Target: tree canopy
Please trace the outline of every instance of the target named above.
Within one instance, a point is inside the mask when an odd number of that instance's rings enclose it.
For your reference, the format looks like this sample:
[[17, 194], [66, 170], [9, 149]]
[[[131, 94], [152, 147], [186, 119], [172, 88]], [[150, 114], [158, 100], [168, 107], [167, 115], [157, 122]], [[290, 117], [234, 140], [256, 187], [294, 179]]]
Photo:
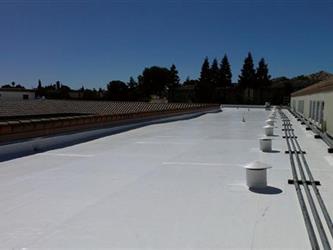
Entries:
[[219, 81], [220, 79], [220, 85], [218, 86], [225, 87], [230, 87], [232, 84], [232, 75], [231, 68], [227, 55], [225, 54], [221, 62], [220, 69], [220, 76]]
[[264, 58], [261, 58], [261, 59], [258, 64], [258, 66], [256, 72], [256, 80], [257, 84], [256, 84], [258, 88], [262, 88], [267, 87], [270, 85], [270, 80], [271, 76], [269, 74], [268, 66], [266, 63]]
[[244, 61], [243, 67], [241, 70], [241, 75], [240, 73], [238, 82], [240, 87], [243, 88], [252, 88], [255, 86], [256, 78], [256, 74], [253, 61], [252, 54], [249, 52], [247, 56]]
[[128, 96], [128, 87], [124, 82], [117, 80], [116, 80], [109, 82], [109, 84], [107, 86], [107, 90], [106, 95], [107, 99], [115, 101], [122, 101], [127, 100]]

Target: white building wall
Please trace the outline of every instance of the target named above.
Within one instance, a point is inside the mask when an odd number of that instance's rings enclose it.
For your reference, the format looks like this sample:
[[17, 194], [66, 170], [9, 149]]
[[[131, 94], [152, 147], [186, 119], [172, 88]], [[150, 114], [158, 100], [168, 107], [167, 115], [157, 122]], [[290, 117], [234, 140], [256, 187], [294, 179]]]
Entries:
[[35, 94], [34, 92], [26, 91], [1, 91], [0, 89], [0, 100], [8, 100], [10, 101], [24, 100], [24, 97], [27, 97], [28, 100], [35, 99]]
[[[303, 115], [307, 119], [324, 131], [328, 133], [333, 137], [333, 91], [328, 91], [330, 92], [325, 92], [317, 93], [309, 95], [301, 96], [291, 97], [291, 108], [295, 111]], [[304, 101], [304, 109], [298, 109]], [[323, 107], [323, 112], [321, 111]]]

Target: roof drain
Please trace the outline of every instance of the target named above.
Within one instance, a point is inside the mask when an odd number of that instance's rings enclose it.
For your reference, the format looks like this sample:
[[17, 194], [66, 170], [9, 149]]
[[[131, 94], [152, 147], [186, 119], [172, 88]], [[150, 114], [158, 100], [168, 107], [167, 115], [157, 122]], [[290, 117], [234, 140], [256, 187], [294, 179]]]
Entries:
[[263, 188], [267, 187], [267, 169], [272, 167], [271, 166], [265, 163], [259, 161], [255, 161], [250, 163], [244, 167], [246, 170], [246, 183], [249, 188]]

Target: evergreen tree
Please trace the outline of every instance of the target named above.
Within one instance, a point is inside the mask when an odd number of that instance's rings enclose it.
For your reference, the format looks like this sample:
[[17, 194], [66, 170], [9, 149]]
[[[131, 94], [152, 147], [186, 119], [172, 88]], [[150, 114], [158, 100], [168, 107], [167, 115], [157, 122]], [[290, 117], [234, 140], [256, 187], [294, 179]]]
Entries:
[[195, 88], [195, 92], [196, 98], [198, 102], [212, 102], [213, 100], [213, 95], [214, 90], [211, 77], [211, 74], [209, 62], [207, 57], [206, 57], [202, 65], [201, 69], [200, 78]]
[[225, 87], [230, 87], [232, 84], [232, 74], [230, 64], [227, 55], [225, 54], [221, 62], [220, 69], [220, 86]]
[[256, 79], [256, 75], [254, 67], [253, 60], [251, 53], [249, 52], [247, 57], [245, 58], [242, 70], [241, 71], [241, 75], [240, 73], [238, 82], [240, 87], [243, 88], [254, 88], [255, 86]]
[[61, 87], [61, 85], [60, 81], [56, 81], [56, 88], [58, 91]]
[[262, 59], [260, 60], [256, 71], [256, 84], [258, 88], [262, 88], [267, 87], [270, 85], [270, 80], [271, 76], [269, 74], [268, 66], [265, 61], [264, 58], [260, 58]]
[[215, 88], [219, 85], [220, 81], [219, 76], [219, 68], [217, 59], [214, 59], [210, 69], [210, 74], [213, 87]]
[[173, 63], [172, 66], [170, 68], [170, 83], [168, 85], [168, 97], [170, 101], [174, 101], [175, 95], [175, 91], [180, 85], [180, 80], [178, 74], [178, 72], [175, 65]]
[[179, 86], [180, 82], [179, 75], [178, 77], [178, 72], [175, 65], [173, 63], [170, 69], [171, 79], [171, 86]]
[[130, 77], [128, 84], [127, 84], [130, 89], [136, 88], [138, 84], [134, 79], [133, 77]]
[[38, 81], [38, 85], [37, 90], [39, 90], [43, 87], [42, 86], [40, 78]]
[[200, 78], [200, 82], [209, 82], [211, 81], [210, 72], [210, 65], [207, 57], [206, 57], [202, 65], [201, 69]]
[[44, 91], [44, 87], [43, 89], [41, 81], [39, 78], [38, 83], [38, 84], [36, 92], [36, 96], [40, 98], [44, 96], [45, 95]]
[[128, 100], [133, 101], [138, 101], [140, 98], [139, 85], [137, 81], [132, 77], [130, 77], [128, 84], [127, 82], [128, 88]]

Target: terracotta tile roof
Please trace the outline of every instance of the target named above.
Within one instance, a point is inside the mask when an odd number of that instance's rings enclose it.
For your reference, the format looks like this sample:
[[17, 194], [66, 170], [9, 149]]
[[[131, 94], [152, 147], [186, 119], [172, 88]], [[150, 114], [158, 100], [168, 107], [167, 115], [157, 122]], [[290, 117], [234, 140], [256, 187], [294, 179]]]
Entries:
[[28, 100], [26, 101], [0, 101], [0, 117], [19, 116], [23, 116], [67, 114], [100, 114], [104, 115], [125, 114], [145, 112], [185, 109], [190, 109], [204, 107], [208, 106], [204, 104], [174, 103], [157, 103], [135, 102], [121, 102], [99, 101], [83, 101], [61, 100]]

